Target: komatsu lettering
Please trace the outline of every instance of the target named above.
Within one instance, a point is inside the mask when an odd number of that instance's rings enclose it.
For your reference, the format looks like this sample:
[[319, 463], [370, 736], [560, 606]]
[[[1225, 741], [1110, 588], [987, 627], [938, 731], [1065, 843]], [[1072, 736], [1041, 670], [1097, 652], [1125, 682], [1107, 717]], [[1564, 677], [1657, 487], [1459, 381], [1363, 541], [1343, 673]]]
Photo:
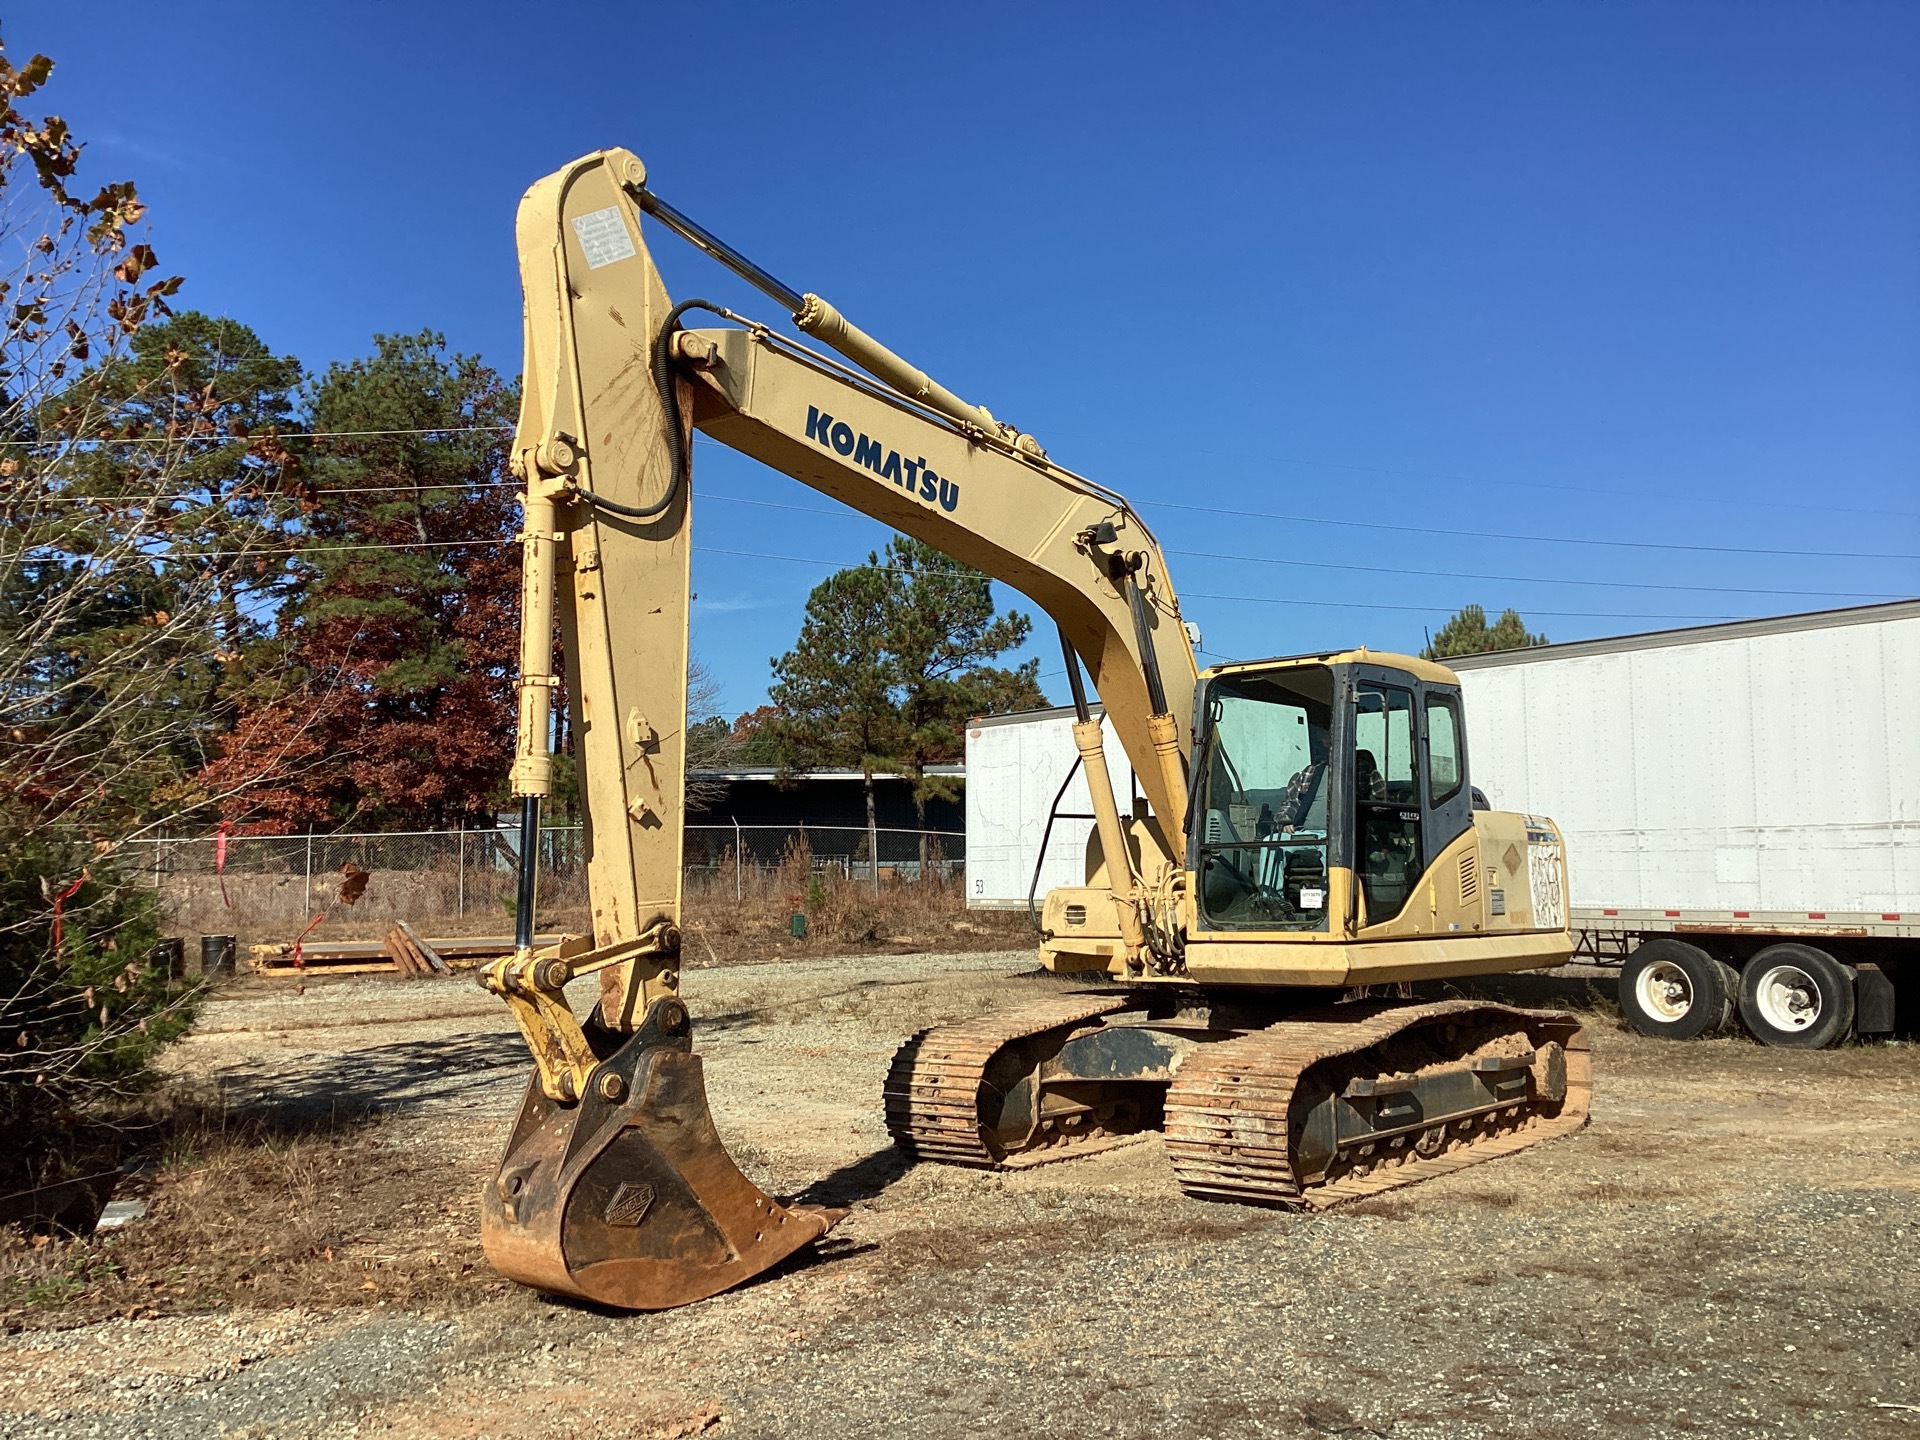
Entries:
[[862, 432], [857, 434], [848, 424], [810, 405], [805, 436], [842, 456], [850, 456], [854, 463], [870, 470], [922, 502], [937, 503], [942, 510], [951, 513], [957, 509], [961, 495], [958, 482], [936, 474], [921, 455], [909, 459]]

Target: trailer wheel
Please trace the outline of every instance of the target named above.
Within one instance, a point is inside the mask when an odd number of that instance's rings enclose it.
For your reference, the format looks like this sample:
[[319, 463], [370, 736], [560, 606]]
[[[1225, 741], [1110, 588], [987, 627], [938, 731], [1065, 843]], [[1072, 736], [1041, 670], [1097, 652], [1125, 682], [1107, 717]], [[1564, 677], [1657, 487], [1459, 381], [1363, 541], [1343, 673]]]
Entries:
[[1742, 970], [1738, 1006], [1742, 1021], [1757, 1040], [1772, 1046], [1818, 1049], [1837, 1043], [1851, 1031], [1855, 1012], [1854, 974], [1851, 969], [1820, 949], [1797, 943], [1783, 943], [1766, 948], [1750, 959]]
[[1619, 1002], [1630, 1028], [1645, 1036], [1687, 1040], [1725, 1026], [1731, 1012], [1730, 970], [1699, 947], [1667, 936], [1640, 943], [1624, 964], [1619, 981]]

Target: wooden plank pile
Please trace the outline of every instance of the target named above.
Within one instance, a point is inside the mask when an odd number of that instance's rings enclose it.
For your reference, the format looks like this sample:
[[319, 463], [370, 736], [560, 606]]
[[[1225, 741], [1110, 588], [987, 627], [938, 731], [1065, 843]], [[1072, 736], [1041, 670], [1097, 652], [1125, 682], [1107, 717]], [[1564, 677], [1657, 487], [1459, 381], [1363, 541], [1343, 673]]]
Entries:
[[[306, 942], [300, 946], [299, 964], [295, 963], [293, 942], [258, 943], [250, 948], [250, 967], [257, 975], [280, 978], [295, 976], [397, 974], [420, 977], [445, 975], [474, 968], [515, 951], [512, 936], [458, 937], [423, 939], [406, 921], [397, 922], [382, 940]], [[535, 936], [536, 949], [560, 943], [560, 935]]]
[[384, 951], [398, 973], [418, 976], [443, 975], [451, 973], [449, 965], [431, 944], [420, 940], [405, 920], [399, 920], [389, 931], [383, 943]]

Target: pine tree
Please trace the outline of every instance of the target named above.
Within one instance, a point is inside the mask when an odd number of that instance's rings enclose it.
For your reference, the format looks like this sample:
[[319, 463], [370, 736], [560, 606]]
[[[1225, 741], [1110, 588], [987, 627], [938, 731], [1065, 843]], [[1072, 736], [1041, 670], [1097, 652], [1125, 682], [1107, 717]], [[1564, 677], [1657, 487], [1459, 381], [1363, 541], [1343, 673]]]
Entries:
[[438, 333], [376, 336], [373, 356], [330, 367], [312, 392], [314, 508], [300, 562], [306, 583], [279, 616], [289, 680], [246, 713], [205, 777], [210, 787], [240, 792], [226, 812], [266, 831], [351, 824], [444, 827], [488, 816], [503, 800], [512, 747], [518, 608], [517, 496], [507, 473], [507, 445], [516, 399], [511, 387], [475, 358], [451, 353]]
[[837, 572], [810, 593], [796, 646], [774, 662], [771, 716], [756, 711], [737, 720], [736, 731], [746, 752], [769, 754], [785, 769], [838, 764], [861, 769], [870, 836], [875, 828], [874, 774], [899, 773], [910, 779], [926, 862], [925, 809], [928, 799], [955, 794], [955, 782], [928, 769], [963, 757], [965, 724], [972, 716], [1044, 705], [1036, 660], [1008, 670], [989, 663], [1025, 641], [1032, 624], [1022, 613], [996, 614], [989, 577], [916, 539], [896, 535], [882, 555], [870, 554], [868, 564]]
[[236, 321], [188, 311], [136, 330], [124, 351], [91, 369], [42, 408], [43, 419], [87, 413], [95, 441], [65, 455], [61, 469], [71, 490], [103, 499], [102, 510], [84, 518], [96, 548], [109, 530], [150, 528], [152, 543], [136, 543], [155, 563], [118, 570], [105, 584], [88, 585], [68, 655], [90, 674], [145, 629], [149, 686], [141, 704], [159, 706], [174, 722], [166, 748], [150, 750], [117, 780], [135, 808], [151, 815], [169, 809], [190, 811], [207, 798], [191, 778], [209, 762], [244, 689], [273, 676], [278, 668], [260, 646], [292, 581], [286, 558], [306, 503], [300, 456], [278, 433], [296, 429], [295, 399], [302, 372], [297, 360], [274, 355], [251, 329]]
[[927, 861], [926, 804], [932, 798], [956, 799], [960, 785], [953, 777], [929, 775], [929, 768], [964, 758], [964, 726], [975, 716], [1045, 706], [1046, 700], [1038, 684], [1037, 659], [1008, 670], [988, 663], [1022, 644], [1031, 632], [1031, 619], [1020, 613], [996, 614], [989, 577], [915, 538], [894, 537], [886, 552], [894, 593], [886, 610], [884, 639], [904, 732], [894, 757], [911, 780], [923, 864]]
[[1546, 635], [1529, 633], [1519, 613], [1511, 608], [1504, 610], [1492, 627], [1488, 626], [1484, 609], [1475, 603], [1464, 607], [1447, 622], [1421, 653], [1424, 659], [1438, 660], [1450, 657], [1549, 644]]
[[769, 693], [777, 714], [762, 729], [768, 747], [784, 770], [841, 766], [860, 769], [869, 837], [877, 833], [874, 774], [892, 770], [906, 732], [892, 692], [893, 679], [886, 648], [888, 606], [895, 588], [875, 556], [869, 565], [839, 571], [813, 588], [805, 605], [801, 630], [793, 649], [772, 660], [775, 682]]

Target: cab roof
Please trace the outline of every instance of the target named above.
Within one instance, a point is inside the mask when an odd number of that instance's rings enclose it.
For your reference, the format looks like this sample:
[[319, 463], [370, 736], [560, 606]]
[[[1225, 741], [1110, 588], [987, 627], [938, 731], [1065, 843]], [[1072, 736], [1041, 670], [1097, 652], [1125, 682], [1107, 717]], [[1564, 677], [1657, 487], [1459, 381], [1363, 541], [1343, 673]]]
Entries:
[[1392, 652], [1375, 651], [1363, 647], [1353, 650], [1287, 656], [1236, 662], [1210, 667], [1201, 673], [1201, 679], [1311, 666], [1328, 666], [1348, 664], [1364, 664], [1403, 672], [1411, 679], [1427, 683], [1457, 687], [1460, 683], [1456, 674], [1446, 666], [1433, 661]]

